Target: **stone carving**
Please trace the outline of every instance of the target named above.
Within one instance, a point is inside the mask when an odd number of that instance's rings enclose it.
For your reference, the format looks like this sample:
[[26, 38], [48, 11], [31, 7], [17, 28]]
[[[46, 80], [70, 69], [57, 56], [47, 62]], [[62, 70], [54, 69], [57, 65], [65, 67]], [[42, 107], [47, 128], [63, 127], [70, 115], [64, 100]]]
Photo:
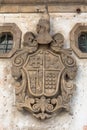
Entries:
[[23, 48], [19, 50], [17, 50], [17, 52], [14, 57], [12, 63], [12, 75], [14, 78], [16, 82], [15, 83], [16, 97], [17, 103], [16, 103], [19, 110], [23, 110], [23, 109], [27, 110], [32, 113], [35, 117], [41, 119], [45, 119], [51, 117], [54, 113], [64, 109], [67, 111], [70, 109], [69, 102], [75, 88], [75, 84], [72, 83], [72, 80], [75, 78], [77, 70], [76, 62], [75, 61], [71, 55], [71, 50], [69, 49], [64, 49], [63, 46], [64, 42], [64, 38], [62, 34], [57, 34], [52, 37], [49, 32], [50, 28], [50, 25], [49, 16], [45, 11], [44, 17], [41, 18], [37, 26], [37, 31], [38, 35], [36, 36], [35, 37], [33, 33], [29, 32], [25, 34], [24, 39]]

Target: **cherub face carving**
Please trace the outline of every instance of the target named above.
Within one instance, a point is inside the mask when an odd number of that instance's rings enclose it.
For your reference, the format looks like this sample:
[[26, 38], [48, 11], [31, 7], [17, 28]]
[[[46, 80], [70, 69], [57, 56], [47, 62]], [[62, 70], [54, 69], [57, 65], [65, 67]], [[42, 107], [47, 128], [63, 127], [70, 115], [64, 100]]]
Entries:
[[53, 46], [57, 47], [62, 48], [64, 44], [64, 38], [62, 34], [58, 33], [54, 35], [53, 38], [54, 42], [52, 43], [52, 47]]
[[33, 41], [35, 38], [35, 37], [32, 32], [27, 32], [24, 37], [24, 44], [22, 45], [27, 46], [31, 46], [33, 42]]

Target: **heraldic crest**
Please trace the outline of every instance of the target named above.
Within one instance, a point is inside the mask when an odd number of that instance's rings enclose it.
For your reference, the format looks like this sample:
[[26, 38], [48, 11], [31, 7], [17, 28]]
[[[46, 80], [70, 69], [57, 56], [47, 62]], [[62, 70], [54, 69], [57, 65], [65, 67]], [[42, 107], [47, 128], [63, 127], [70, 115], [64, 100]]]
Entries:
[[69, 111], [70, 107], [69, 106], [69, 102], [74, 90], [75, 90], [75, 84], [72, 83], [72, 80], [75, 78], [77, 70], [76, 62], [75, 61], [71, 55], [71, 49], [65, 49], [63, 48], [64, 42], [64, 38], [62, 34], [58, 33], [56, 34], [52, 37], [49, 32], [50, 32], [50, 19], [49, 15], [46, 10], [43, 16], [39, 21], [37, 25], [37, 36], [36, 36], [31, 32], [27, 32], [24, 36], [23, 48], [17, 50], [13, 58], [12, 65], [12, 75], [14, 78], [16, 82], [15, 88], [16, 96], [16, 102], [17, 106], [20, 110], [24, 109], [32, 113], [36, 118], [43, 119], [49, 118], [56, 112], [63, 110]]

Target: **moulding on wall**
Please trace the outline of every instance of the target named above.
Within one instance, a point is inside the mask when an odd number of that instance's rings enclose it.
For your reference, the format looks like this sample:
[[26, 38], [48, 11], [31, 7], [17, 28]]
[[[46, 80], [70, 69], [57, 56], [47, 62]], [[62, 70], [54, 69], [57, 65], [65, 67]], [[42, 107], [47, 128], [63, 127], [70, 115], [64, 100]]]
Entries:
[[57, 4], [62, 3], [87, 3], [87, 0], [3, 0], [5, 1], [1, 0], [0, 3], [3, 4], [44, 4], [45, 3], [52, 4], [59, 3]]
[[20, 48], [21, 38], [21, 34], [22, 34], [18, 26], [14, 23], [3, 23], [5, 24], [0, 24], [0, 34], [4, 32], [10, 32], [13, 36], [13, 45], [12, 50], [11, 50], [7, 53], [0, 53], [0, 58], [7, 58], [8, 56], [8, 58], [12, 56], [17, 50], [18, 49]]
[[16, 104], [17, 108], [20, 110], [24, 110], [24, 109], [32, 113], [35, 117], [40, 119], [44, 119], [52, 117], [54, 113], [59, 112], [65, 110], [69, 112], [70, 110], [69, 102], [72, 96], [75, 89], [75, 84], [72, 83], [72, 81], [75, 77], [76, 76], [77, 68], [76, 62], [72, 56], [71, 55], [71, 49], [65, 49], [63, 48], [64, 42], [64, 38], [62, 34], [58, 33], [53, 36], [50, 35], [50, 18], [46, 11], [43, 16], [39, 21], [37, 25], [37, 33], [36, 37], [32, 32], [27, 32], [24, 36], [23, 48], [22, 48], [15, 53], [12, 63], [12, 75], [15, 80]]
[[52, 13], [56, 12], [60, 13], [58, 12], [79, 12], [77, 13], [82, 12], [87, 12], [87, 8], [86, 3], [87, 5], [87, 0], [72, 0], [74, 1], [70, 0], [37, 0], [39, 1], [35, 0], [5, 0], [3, 1], [4, 0], [0, 1], [0, 13], [18, 13], [16, 12], [20, 13], [18, 12], [27, 13], [32, 13], [43, 12], [43, 9], [46, 4], [48, 4], [48, 11]]
[[[15, 4], [16, 5], [12, 4], [2, 4], [0, 7], [0, 13], [41, 13], [45, 11], [43, 11], [45, 6], [43, 5], [29, 5], [31, 4], [24, 5], [26, 4], [21, 5]], [[48, 9], [50, 13], [83, 13], [87, 12], [87, 6], [84, 4], [74, 4], [76, 5], [70, 4], [57, 4], [55, 5], [48, 5]]]
[[87, 32], [87, 24], [83, 23], [77, 23], [73, 28], [70, 33], [70, 45], [73, 50], [78, 57], [81, 58], [87, 58], [87, 53], [82, 52], [79, 48], [78, 45], [78, 37], [80, 36], [81, 32]]

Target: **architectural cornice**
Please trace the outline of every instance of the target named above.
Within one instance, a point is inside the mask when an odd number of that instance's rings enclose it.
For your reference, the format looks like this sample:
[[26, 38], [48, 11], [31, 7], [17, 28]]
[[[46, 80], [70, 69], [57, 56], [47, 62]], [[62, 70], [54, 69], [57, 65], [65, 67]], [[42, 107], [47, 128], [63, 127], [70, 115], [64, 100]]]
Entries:
[[65, 3], [63, 4], [68, 3], [87, 3], [87, 0], [0, 0], [0, 3], [3, 4], [42, 4], [46, 3], [50, 4], [54, 4], [59, 3], [57, 4], [61, 3]]
[[64, 12], [62, 13], [66, 12], [64, 13], [69, 12], [87, 12], [87, 0], [0, 0], [0, 13], [32, 13], [43, 12], [44, 8], [47, 3], [48, 7], [48, 11], [52, 13], [53, 13], [60, 12], [58, 13]]

